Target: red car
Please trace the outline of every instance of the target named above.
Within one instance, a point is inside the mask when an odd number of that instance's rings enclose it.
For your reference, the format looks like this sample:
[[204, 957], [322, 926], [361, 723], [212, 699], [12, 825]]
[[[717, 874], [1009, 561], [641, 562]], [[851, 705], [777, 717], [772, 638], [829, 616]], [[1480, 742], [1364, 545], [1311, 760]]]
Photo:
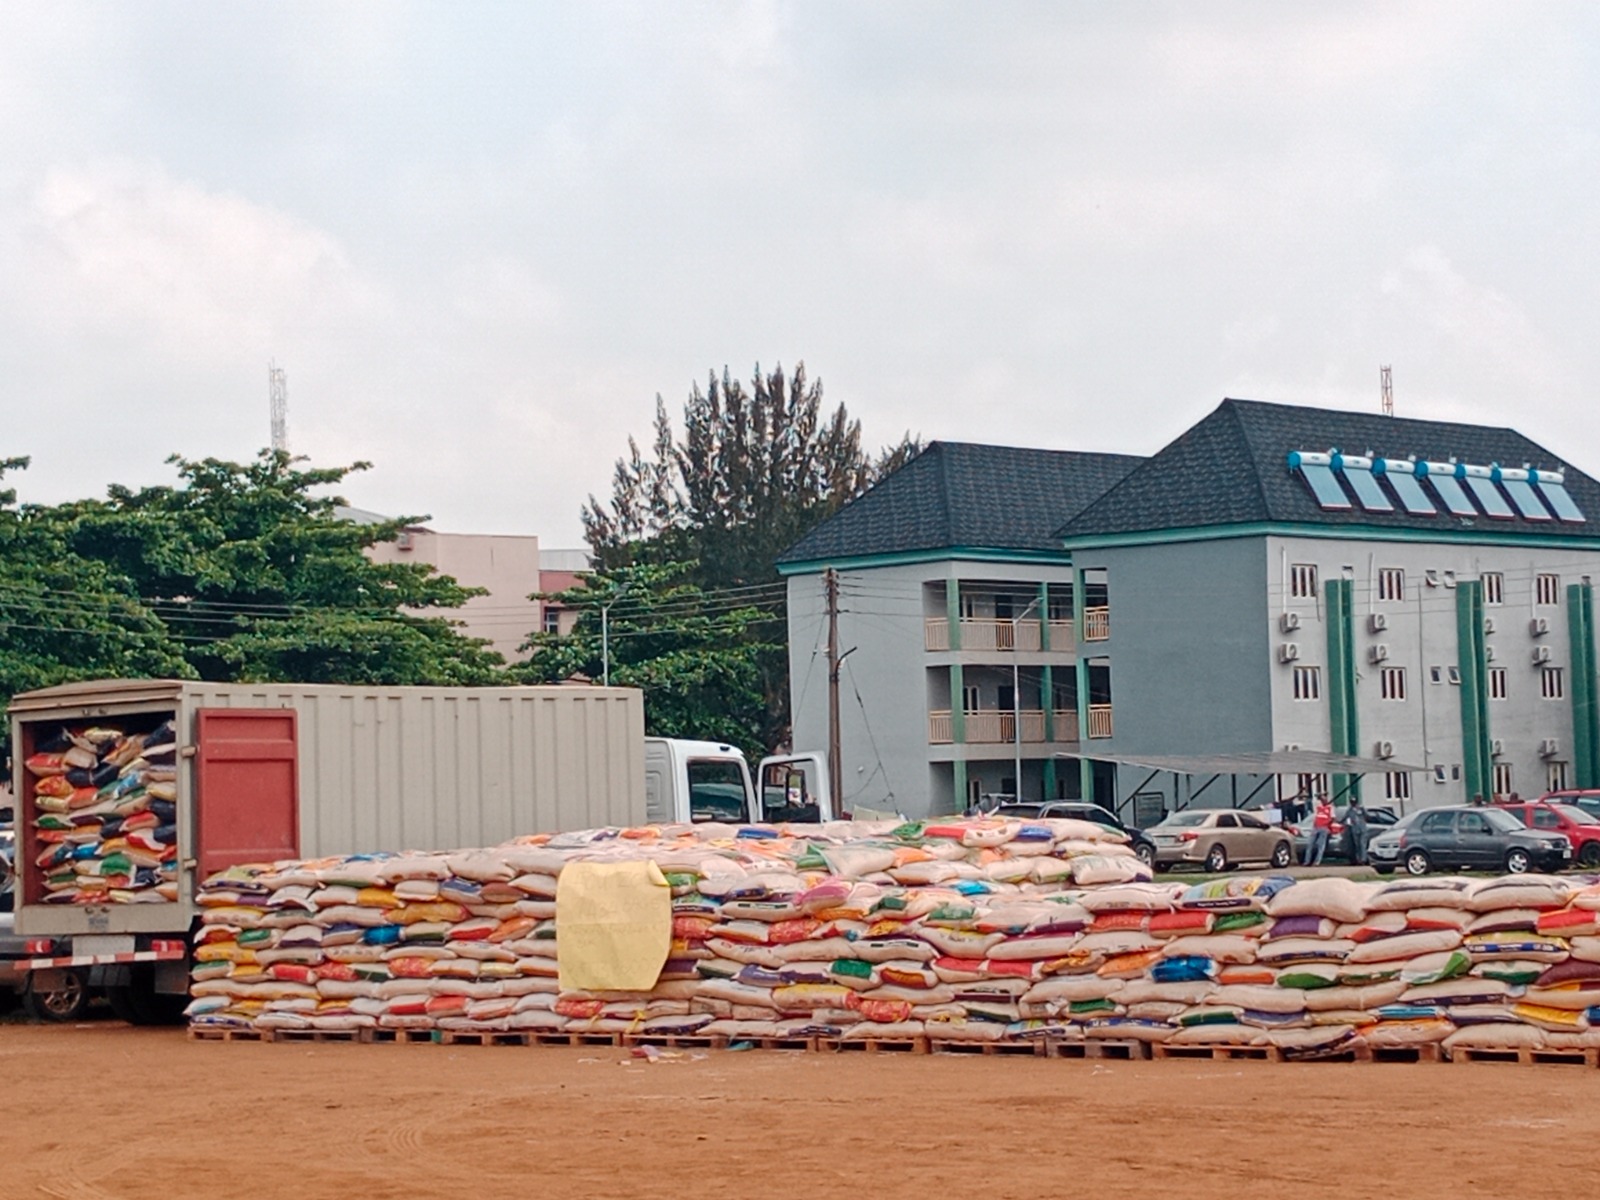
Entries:
[[1502, 802], [1495, 805], [1534, 830], [1563, 833], [1571, 841], [1573, 862], [1580, 866], [1591, 869], [1600, 867], [1600, 819], [1576, 805], [1539, 800], [1530, 802]]

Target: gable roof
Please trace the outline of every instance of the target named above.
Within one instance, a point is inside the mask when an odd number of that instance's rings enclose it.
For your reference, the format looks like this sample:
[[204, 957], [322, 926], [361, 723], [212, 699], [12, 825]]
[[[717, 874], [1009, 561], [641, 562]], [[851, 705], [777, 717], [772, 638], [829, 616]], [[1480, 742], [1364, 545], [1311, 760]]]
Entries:
[[[1600, 537], [1600, 484], [1513, 429], [1392, 417], [1377, 414], [1226, 399], [1216, 409], [1064, 523], [1057, 533], [1067, 543], [1083, 537], [1258, 523], [1280, 523], [1415, 529], [1436, 533], [1494, 532], [1580, 539]], [[1445, 514], [1415, 516], [1398, 508], [1392, 513], [1322, 509], [1303, 480], [1289, 470], [1286, 458], [1291, 451], [1327, 452], [1334, 448], [1354, 455], [1515, 467], [1528, 466], [1565, 472], [1567, 490], [1589, 521], [1584, 524], [1458, 517]]]
[[778, 558], [778, 564], [831, 561], [875, 555], [960, 548], [1060, 552], [1057, 528], [1143, 461], [1138, 456], [1034, 449], [936, 441], [911, 460], [813, 529]]

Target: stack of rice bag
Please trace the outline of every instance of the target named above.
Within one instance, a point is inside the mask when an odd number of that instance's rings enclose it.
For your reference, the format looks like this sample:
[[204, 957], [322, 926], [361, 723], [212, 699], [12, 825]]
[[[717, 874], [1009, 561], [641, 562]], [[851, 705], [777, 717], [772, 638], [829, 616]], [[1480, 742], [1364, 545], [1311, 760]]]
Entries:
[[171, 902], [176, 899], [176, 739], [170, 722], [137, 733], [110, 725], [62, 729], [42, 739], [25, 762], [33, 796], [32, 843], [35, 864], [43, 874], [44, 902], [54, 904]]
[[[1369, 884], [1338, 878], [1229, 877], [1192, 886], [1151, 881], [1118, 836], [1082, 822], [988, 820], [891, 826], [860, 823], [788, 828], [693, 826], [562, 835], [451, 855], [412, 854], [236, 868], [206, 882], [190, 1015], [195, 1023], [268, 1029], [513, 1031], [995, 1041], [1103, 1038], [1169, 1043], [1273, 1046], [1311, 1058], [1359, 1047], [1439, 1043], [1453, 1047], [1600, 1047], [1600, 886], [1580, 877], [1433, 878]], [[671, 886], [672, 948], [648, 992], [600, 992], [561, 987], [556, 905], [558, 880], [572, 862], [653, 861]]]

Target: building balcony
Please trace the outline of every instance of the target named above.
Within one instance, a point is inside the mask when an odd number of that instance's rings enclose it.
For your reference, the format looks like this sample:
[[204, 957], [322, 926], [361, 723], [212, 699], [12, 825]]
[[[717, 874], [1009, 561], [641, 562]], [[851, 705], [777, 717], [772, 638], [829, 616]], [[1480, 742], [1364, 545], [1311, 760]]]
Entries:
[[[1047, 741], [1070, 742], [1078, 740], [1078, 720], [1076, 710], [1055, 710], [1052, 714], [1052, 738], [1046, 739], [1045, 710], [1023, 709], [1019, 714], [1009, 710], [977, 710], [964, 713], [964, 744], [988, 745], [1003, 744], [1043, 744]], [[942, 745], [954, 743], [952, 713], [947, 710], [935, 710], [928, 713], [928, 739], [930, 744]]]
[[[1026, 617], [1015, 620], [994, 618], [963, 618], [959, 623], [960, 648], [964, 651], [1038, 651], [1042, 650], [1041, 625], [1036, 618]], [[947, 618], [925, 618], [925, 649], [930, 652], [946, 652], [950, 650], [950, 624]], [[1074, 630], [1072, 621], [1053, 620], [1048, 623], [1051, 652], [1070, 652], [1074, 647]]]
[[1109, 704], [1091, 704], [1088, 709], [1088, 737], [1092, 739], [1109, 738], [1113, 737], [1113, 706]]
[[1101, 641], [1109, 639], [1111, 632], [1109, 607], [1092, 607], [1084, 609], [1084, 641]]

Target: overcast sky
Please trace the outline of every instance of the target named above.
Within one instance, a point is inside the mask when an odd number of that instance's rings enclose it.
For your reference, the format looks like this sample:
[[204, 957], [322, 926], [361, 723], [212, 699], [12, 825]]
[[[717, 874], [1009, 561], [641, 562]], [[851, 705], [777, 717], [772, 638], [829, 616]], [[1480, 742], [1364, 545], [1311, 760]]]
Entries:
[[1375, 410], [1379, 364], [1391, 363], [1400, 414], [1510, 424], [1596, 473], [1600, 7], [1576, 4], [457, 4], [2, 3], [0, 11], [0, 454], [34, 458], [17, 483], [24, 500], [54, 501], [171, 478], [166, 455], [247, 457], [268, 441], [268, 360], [288, 371], [291, 448], [320, 464], [372, 460], [346, 492], [368, 509], [430, 514], [444, 530], [539, 533], [547, 546], [579, 545], [578, 508], [589, 492], [604, 494], [629, 432], [646, 437], [657, 392], [675, 409], [710, 368], [805, 364], [881, 444], [909, 429], [931, 438], [1150, 453], [1228, 396]]

